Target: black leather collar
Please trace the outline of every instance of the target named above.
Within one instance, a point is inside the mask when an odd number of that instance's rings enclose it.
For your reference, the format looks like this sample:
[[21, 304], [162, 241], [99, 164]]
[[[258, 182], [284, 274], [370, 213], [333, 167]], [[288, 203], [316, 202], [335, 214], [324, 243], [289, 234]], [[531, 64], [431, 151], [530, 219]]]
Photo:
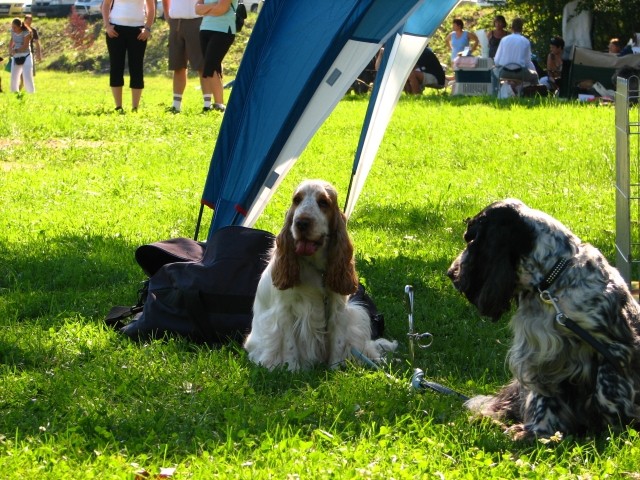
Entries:
[[538, 283], [537, 289], [541, 292], [547, 290], [567, 267], [571, 261], [562, 257], [556, 262], [551, 270], [539, 284]]

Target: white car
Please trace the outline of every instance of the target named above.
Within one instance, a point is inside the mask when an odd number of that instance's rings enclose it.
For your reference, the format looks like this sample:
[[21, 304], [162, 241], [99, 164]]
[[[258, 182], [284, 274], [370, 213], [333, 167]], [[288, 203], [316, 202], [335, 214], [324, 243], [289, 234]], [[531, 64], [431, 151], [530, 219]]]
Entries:
[[100, 16], [101, 14], [102, 0], [75, 0], [74, 6], [76, 11], [79, 15], [90, 17]]

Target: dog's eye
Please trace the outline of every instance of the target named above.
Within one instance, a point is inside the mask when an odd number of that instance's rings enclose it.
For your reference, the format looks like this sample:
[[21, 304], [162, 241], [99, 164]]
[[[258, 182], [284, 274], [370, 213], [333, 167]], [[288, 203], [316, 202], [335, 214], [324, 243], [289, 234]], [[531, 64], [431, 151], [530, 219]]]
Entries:
[[317, 200], [317, 205], [322, 209], [326, 209], [330, 207], [330, 204], [329, 200], [323, 197]]
[[472, 243], [475, 239], [477, 235], [477, 233], [476, 229], [470, 228], [469, 227], [465, 233], [464, 233], [463, 237], [464, 241], [468, 244]]
[[302, 199], [302, 195], [295, 195], [292, 200], [292, 204], [297, 206], [298, 205], [301, 203]]

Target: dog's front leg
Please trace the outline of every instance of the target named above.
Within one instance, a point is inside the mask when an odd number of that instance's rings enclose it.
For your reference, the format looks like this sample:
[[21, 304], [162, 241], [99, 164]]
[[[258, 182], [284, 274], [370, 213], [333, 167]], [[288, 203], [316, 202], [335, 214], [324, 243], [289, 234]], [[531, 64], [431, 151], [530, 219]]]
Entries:
[[598, 366], [596, 381], [596, 387], [594, 395], [594, 404], [600, 414], [598, 421], [605, 425], [623, 425], [631, 423], [632, 419], [640, 417], [639, 407], [634, 402], [637, 393], [633, 383], [628, 375], [623, 375], [608, 362], [604, 362]]
[[523, 415], [523, 423], [514, 425], [508, 429], [507, 433], [515, 440], [524, 440], [538, 438], [547, 438], [552, 436], [557, 432], [563, 433], [568, 431], [572, 431], [573, 419], [573, 414], [564, 401], [555, 397], [550, 397], [529, 391], [525, 401]]

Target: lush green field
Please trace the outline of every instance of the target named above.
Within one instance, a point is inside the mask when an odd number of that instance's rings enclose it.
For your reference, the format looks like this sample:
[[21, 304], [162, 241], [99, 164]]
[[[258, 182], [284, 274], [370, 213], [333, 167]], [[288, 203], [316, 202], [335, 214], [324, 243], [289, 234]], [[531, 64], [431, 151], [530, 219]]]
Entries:
[[[165, 76], [149, 77], [138, 114], [115, 115], [106, 76], [41, 72], [36, 76], [36, 95], [0, 94], [0, 478], [134, 478], [140, 469], [156, 477], [163, 468], [175, 468], [172, 478], [640, 478], [640, 447], [635, 429], [595, 438], [566, 438], [559, 443], [513, 444], [495, 424], [470, 422], [458, 399], [433, 393], [415, 394], [407, 387], [411, 371], [407, 358], [404, 285], [414, 285], [417, 329], [434, 333], [433, 347], [419, 352], [416, 363], [432, 379], [469, 394], [490, 393], [509, 378], [504, 362], [509, 336], [506, 318], [496, 325], [481, 318], [452, 287], [444, 272], [462, 246], [463, 221], [493, 200], [514, 196], [555, 216], [614, 261], [615, 200], [614, 108], [546, 100], [501, 101], [436, 94], [417, 98], [401, 98], [349, 227], [355, 244], [360, 277], [386, 318], [388, 336], [402, 344], [388, 369], [399, 381], [355, 365], [336, 371], [316, 370], [304, 373], [268, 372], [251, 364], [236, 345], [212, 350], [177, 340], [137, 345], [103, 326], [103, 317], [113, 304], [132, 304], [143, 275], [132, 254], [140, 244], [178, 236], [193, 236], [204, 180], [222, 116], [201, 114], [201, 97], [194, 80], [188, 85], [182, 115], [165, 114], [171, 98], [171, 81]], [[293, 188], [302, 178], [323, 178], [335, 184], [343, 199], [368, 98], [346, 97], [318, 132], [256, 225], [275, 233], [280, 227]]]

